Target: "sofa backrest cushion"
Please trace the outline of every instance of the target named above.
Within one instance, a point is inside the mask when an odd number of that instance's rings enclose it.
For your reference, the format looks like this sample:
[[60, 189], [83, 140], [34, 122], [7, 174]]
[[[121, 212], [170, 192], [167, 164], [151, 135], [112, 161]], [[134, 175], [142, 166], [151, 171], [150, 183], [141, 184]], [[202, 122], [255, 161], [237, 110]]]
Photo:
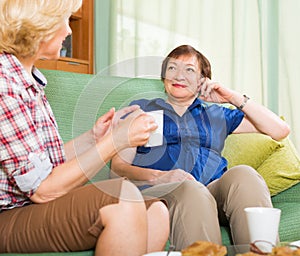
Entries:
[[132, 100], [142, 98], [164, 97], [164, 88], [162, 82], [158, 79], [129, 78], [119, 77], [96, 76], [80, 74], [76, 74], [68, 72], [47, 70], [42, 70], [48, 81], [48, 84], [45, 90], [49, 101], [50, 102], [60, 128], [59, 128], [64, 141], [67, 141], [74, 137], [91, 128], [98, 117], [106, 112], [114, 106], [117, 110], [128, 105]]

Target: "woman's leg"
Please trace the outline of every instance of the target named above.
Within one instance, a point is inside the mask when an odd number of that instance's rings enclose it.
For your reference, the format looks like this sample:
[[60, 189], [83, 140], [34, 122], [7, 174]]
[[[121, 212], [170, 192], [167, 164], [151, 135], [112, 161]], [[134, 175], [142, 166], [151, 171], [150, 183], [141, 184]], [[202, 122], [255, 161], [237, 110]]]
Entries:
[[112, 256], [117, 255], [122, 255], [139, 256], [149, 251], [161, 250], [167, 241], [168, 233], [168, 211], [164, 204], [160, 202], [156, 202], [151, 205], [147, 212], [145, 205], [144, 200], [139, 191], [133, 184], [127, 181], [123, 181], [121, 192], [120, 200], [118, 204], [106, 206], [101, 209], [100, 212], [101, 217], [104, 228], [98, 240], [95, 255], [108, 255]]
[[214, 197], [213, 197], [205, 186], [198, 182], [192, 181], [183, 181], [185, 182], [170, 183], [157, 185], [142, 191], [142, 194], [146, 196], [151, 196], [165, 199], [168, 205], [170, 216], [170, 242], [175, 245], [176, 250], [181, 250], [197, 240], [203, 240], [210, 241], [221, 244], [221, 236], [218, 218], [217, 207]]
[[119, 203], [119, 197], [123, 179], [115, 179], [88, 185], [77, 189], [59, 198], [48, 203], [40, 204], [34, 204], [1, 212], [0, 215], [0, 252], [14, 252], [29, 253], [52, 252], [64, 252], [89, 250], [94, 248], [98, 237], [103, 228], [99, 214], [99, 209], [108, 205], [113, 205]]
[[[122, 179], [113, 179], [88, 185], [75, 190], [62, 197], [45, 204], [34, 204], [20, 208], [5, 211], [0, 213], [0, 252], [17, 252], [24, 253], [53, 252], [61, 252], [80, 251], [94, 249], [97, 243], [99, 236], [103, 233], [108, 249], [118, 247], [120, 239], [122, 248], [130, 249], [131, 255], [133, 250], [147, 252], [147, 232], [148, 228], [146, 207], [143, 199], [137, 188], [132, 184]], [[154, 218], [156, 220], [163, 215], [164, 209]], [[165, 229], [161, 226], [159, 230], [163, 233]], [[105, 256], [105, 251], [101, 254]], [[108, 255], [112, 255], [110, 250]], [[127, 255], [122, 252], [121, 255]], [[152, 202], [147, 203], [149, 206]]]
[[98, 255], [141, 255], [147, 253], [147, 217], [145, 204], [141, 195], [136, 187], [128, 181], [123, 181], [119, 203], [117, 204], [104, 207], [100, 210], [100, 214], [104, 228], [98, 239], [95, 254]]
[[225, 172], [223, 176], [218, 180], [208, 185], [208, 188], [215, 198], [218, 204], [218, 208], [220, 221], [220, 224], [229, 223], [234, 244], [246, 244], [250, 242], [245, 214], [243, 208], [255, 206], [272, 207], [271, 197], [267, 186], [264, 180], [252, 167], [244, 165], [240, 165], [232, 168]]
[[148, 220], [148, 243], [147, 250], [148, 252], [159, 251], [163, 250], [165, 246], [168, 239], [169, 233], [169, 213], [167, 208], [165, 204], [161, 202], [155, 202], [149, 207], [147, 212]]

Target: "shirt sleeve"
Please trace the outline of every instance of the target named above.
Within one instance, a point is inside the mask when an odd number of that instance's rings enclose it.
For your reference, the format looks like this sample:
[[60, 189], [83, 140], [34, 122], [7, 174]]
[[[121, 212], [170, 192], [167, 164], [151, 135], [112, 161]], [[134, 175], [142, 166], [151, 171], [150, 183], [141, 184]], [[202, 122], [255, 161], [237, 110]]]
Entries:
[[145, 110], [145, 107], [148, 102], [147, 100], [143, 99], [138, 99], [140, 100], [135, 100], [133, 101], [129, 104], [130, 106], [135, 105], [139, 105], [142, 110]]
[[241, 111], [237, 109], [232, 109], [225, 107], [223, 108], [224, 110], [227, 128], [227, 133], [230, 134], [239, 126], [242, 121], [244, 117], [244, 113]]
[[19, 188], [19, 190], [25, 193], [28, 197], [32, 195], [42, 180], [45, 178], [43, 174], [41, 166], [47, 166], [48, 174], [50, 165], [48, 163], [47, 156], [42, 157], [41, 162], [47, 161], [44, 164], [38, 165], [35, 157], [28, 158], [30, 154], [35, 153], [39, 158], [43, 153], [43, 148], [41, 143], [37, 134], [37, 128], [31, 117], [31, 115], [35, 113], [30, 112], [27, 105], [18, 97], [11, 96], [8, 94], [0, 95], [0, 120], [1, 124], [0, 129], [0, 137], [1, 141], [0, 148], [1, 156], [0, 154], [1, 168], [6, 174], [11, 183], [15, 183]]

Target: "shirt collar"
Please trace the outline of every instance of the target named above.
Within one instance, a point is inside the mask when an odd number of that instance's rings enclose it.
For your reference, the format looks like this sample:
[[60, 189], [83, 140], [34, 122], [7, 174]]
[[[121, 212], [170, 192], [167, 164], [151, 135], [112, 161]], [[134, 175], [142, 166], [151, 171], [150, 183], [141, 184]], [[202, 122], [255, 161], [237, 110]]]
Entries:
[[[201, 108], [205, 106], [207, 104], [200, 99], [198, 98], [197, 97], [194, 101], [188, 108], [189, 111], [193, 110], [195, 108]], [[159, 98], [155, 100], [154, 103], [155, 104], [159, 106], [164, 109], [173, 110], [172, 106], [163, 99]]]
[[[3, 54], [0, 54], [0, 63], [3, 63], [10, 74], [17, 83], [23, 84], [26, 89], [32, 86], [36, 86], [34, 82], [31, 79], [29, 75], [24, 68], [20, 62], [17, 57], [12, 54], [5, 53], [1, 53]], [[37, 83], [37, 86], [41, 89], [46, 86], [47, 82], [47, 81], [44, 75], [35, 67], [33, 67], [32, 72], [32, 74]]]
[[205, 103], [201, 100], [202, 99], [196, 98], [192, 104], [190, 105], [188, 109], [191, 110], [195, 108], [200, 108], [205, 106], [207, 104]]
[[32, 74], [34, 78], [38, 83], [40, 85], [43, 87], [45, 87], [47, 84], [47, 80], [45, 76], [34, 66], [32, 72]]

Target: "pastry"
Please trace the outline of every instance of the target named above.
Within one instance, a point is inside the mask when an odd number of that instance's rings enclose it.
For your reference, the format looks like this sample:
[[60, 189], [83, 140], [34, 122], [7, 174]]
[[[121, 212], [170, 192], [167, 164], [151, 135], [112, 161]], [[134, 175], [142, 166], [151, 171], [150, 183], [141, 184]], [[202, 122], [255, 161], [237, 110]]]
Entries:
[[[282, 246], [280, 247], [275, 247], [273, 248], [271, 253], [267, 253], [264, 255], [273, 256], [300, 256], [300, 249], [295, 248], [287, 246]], [[262, 255], [252, 252], [246, 252], [248, 253], [238, 254], [235, 256], [251, 256]]]
[[183, 256], [223, 256], [227, 254], [227, 250], [225, 246], [220, 245], [207, 241], [197, 241], [195, 242], [186, 248], [181, 251], [182, 255]]

